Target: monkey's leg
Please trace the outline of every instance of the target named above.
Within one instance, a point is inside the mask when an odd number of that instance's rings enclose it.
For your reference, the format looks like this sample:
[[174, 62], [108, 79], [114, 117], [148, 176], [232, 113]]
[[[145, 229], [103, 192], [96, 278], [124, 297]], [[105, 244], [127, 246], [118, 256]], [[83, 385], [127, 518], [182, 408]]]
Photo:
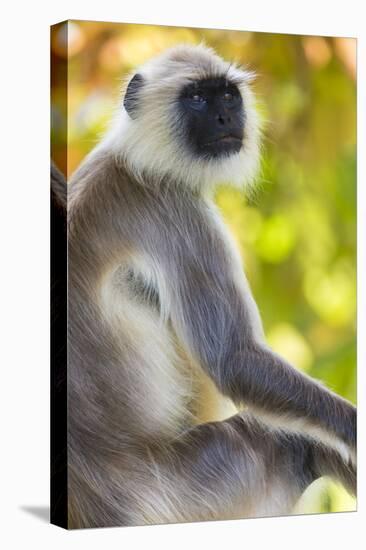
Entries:
[[[272, 429], [249, 414], [239, 414], [225, 421], [200, 425], [172, 444], [159, 459], [159, 450], [155, 463], [157, 479], [161, 479], [161, 490], [171, 505], [172, 521], [245, 517], [254, 517], [289, 513], [308, 485], [321, 476], [328, 475], [342, 482], [353, 494], [356, 489], [355, 468], [343, 460], [340, 454], [308, 437]], [[162, 517], [163, 522], [171, 519]]]
[[[79, 525], [74, 523], [71, 527], [109, 526], [123, 524], [131, 525], [253, 517], [289, 514], [308, 484], [323, 475], [330, 475], [343, 482], [351, 490], [355, 491], [355, 471], [338, 453], [306, 437], [272, 429], [247, 414], [239, 414], [225, 421], [199, 425], [168, 444], [159, 443], [143, 449], [130, 460], [130, 469], [128, 473], [106, 465], [101, 470], [101, 477], [95, 470], [97, 461], [93, 466], [93, 476], [86, 493], [79, 494], [84, 482], [79, 482], [73, 507], [81, 510], [83, 517]], [[100, 477], [103, 481], [103, 487], [96, 480]]]

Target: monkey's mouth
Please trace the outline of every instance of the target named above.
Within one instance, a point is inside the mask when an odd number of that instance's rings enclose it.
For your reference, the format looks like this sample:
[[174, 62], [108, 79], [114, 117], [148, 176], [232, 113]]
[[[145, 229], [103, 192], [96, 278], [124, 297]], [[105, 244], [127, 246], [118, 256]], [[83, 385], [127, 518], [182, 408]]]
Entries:
[[239, 153], [242, 147], [242, 136], [234, 133], [229, 134], [221, 135], [215, 138], [205, 142], [201, 147], [201, 152], [208, 158], [216, 158], [224, 156], [228, 156]]
[[239, 143], [241, 146], [242, 138], [232, 134], [228, 134], [228, 135], [221, 136], [212, 140], [205, 142], [204, 146], [218, 145], [221, 144], [233, 145], [237, 146]]

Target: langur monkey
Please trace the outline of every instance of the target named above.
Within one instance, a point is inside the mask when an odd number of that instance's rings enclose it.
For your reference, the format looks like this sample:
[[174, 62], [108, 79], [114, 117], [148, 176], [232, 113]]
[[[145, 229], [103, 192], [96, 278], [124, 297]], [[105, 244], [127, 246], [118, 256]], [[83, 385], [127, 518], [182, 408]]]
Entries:
[[[183, 45], [167, 50], [141, 67], [129, 81], [112, 127], [71, 178], [68, 201], [68, 526], [72, 528], [148, 524], [289, 514], [307, 486], [322, 475], [330, 475], [355, 494], [356, 487], [356, 408], [289, 364], [265, 344], [260, 317], [242, 268], [238, 253], [211, 197], [216, 184], [226, 181], [238, 186], [252, 185], [259, 161], [259, 127], [251, 87], [252, 74], [223, 60], [208, 47]], [[204, 390], [210, 384], [210, 401], [231, 400], [240, 411], [225, 419], [213, 409], [206, 415]]]

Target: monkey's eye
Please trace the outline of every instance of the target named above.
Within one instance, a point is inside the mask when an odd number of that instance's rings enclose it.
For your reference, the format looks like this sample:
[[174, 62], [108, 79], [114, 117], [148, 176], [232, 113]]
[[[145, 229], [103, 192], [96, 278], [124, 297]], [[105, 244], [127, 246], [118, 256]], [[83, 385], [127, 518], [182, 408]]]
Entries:
[[223, 98], [225, 101], [229, 101], [233, 100], [233, 94], [229, 92], [225, 92], [224, 96], [223, 94]]
[[197, 102], [201, 102], [204, 101], [204, 97], [198, 93], [194, 93], [193, 94], [192, 93], [190, 97], [193, 101]]

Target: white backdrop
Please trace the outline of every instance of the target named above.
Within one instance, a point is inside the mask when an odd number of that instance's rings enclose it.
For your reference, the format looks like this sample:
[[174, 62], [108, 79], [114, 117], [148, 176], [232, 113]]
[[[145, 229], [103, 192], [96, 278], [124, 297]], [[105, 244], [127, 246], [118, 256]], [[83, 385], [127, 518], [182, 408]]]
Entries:
[[[3, 548], [69, 549], [113, 548], [118, 545], [124, 548], [198, 548], [200, 544], [213, 548], [255, 547], [300, 550], [304, 548], [359, 549], [365, 544], [365, 492], [365, 473], [362, 465], [366, 465], [365, 434], [365, 371], [366, 294], [362, 284], [365, 279], [365, 160], [366, 40], [361, 1], [312, 0], [267, 2], [263, 0], [220, 2], [209, 0], [160, 1], [62, 0], [58, 2], [23, 2], [12, 0], [1, 9], [1, 104], [0, 133], [3, 150], [0, 167], [1, 309], [1, 396], [0, 541]], [[359, 336], [359, 492], [357, 513], [249, 520], [140, 528], [121, 528], [68, 532], [49, 525], [40, 515], [45, 516], [49, 497], [49, 25], [68, 18], [222, 28], [274, 32], [350, 36], [358, 36], [359, 102]]]

